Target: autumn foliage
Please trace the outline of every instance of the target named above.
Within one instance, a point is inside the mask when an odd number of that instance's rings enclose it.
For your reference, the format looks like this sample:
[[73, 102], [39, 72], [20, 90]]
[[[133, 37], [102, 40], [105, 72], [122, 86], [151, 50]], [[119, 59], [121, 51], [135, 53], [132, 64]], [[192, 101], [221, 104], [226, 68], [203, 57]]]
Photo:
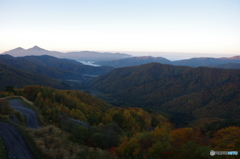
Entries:
[[[125, 159], [132, 158], [141, 158], [158, 159], [160, 158], [169, 159], [190, 158], [188, 159], [203, 158], [210, 158], [209, 154], [210, 150], [223, 151], [230, 151], [228, 150], [240, 151], [240, 120], [232, 121], [216, 118], [204, 118], [204, 120], [197, 120], [193, 122], [194, 124], [187, 127], [177, 127], [164, 116], [156, 112], [147, 111], [141, 108], [122, 108], [113, 106], [95, 97], [83, 92], [72, 90], [56, 90], [48, 87], [34, 86], [27, 86], [21, 89], [14, 88], [14, 94], [21, 95], [34, 102], [35, 106], [37, 106], [40, 112], [45, 118], [46, 123], [55, 125], [61, 129], [61, 131], [65, 131], [69, 134], [67, 139], [74, 143], [91, 147], [104, 149], [111, 154]], [[1, 100], [1, 105], [0, 110], [3, 115], [8, 109], [6, 101]], [[73, 123], [69, 118], [75, 119], [87, 123], [88, 127]], [[54, 137], [50, 138], [46, 135], [45, 147], [51, 146], [51, 140], [55, 141]], [[85, 151], [76, 150], [79, 155], [84, 155]], [[35, 132], [35, 138], [39, 132]], [[50, 127], [45, 130], [50, 130]]]

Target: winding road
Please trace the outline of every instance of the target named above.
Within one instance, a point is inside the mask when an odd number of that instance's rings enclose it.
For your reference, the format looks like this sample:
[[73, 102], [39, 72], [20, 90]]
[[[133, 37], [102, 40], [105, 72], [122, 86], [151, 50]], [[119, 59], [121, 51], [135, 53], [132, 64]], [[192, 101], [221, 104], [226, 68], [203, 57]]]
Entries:
[[0, 122], [0, 137], [2, 137], [3, 141], [4, 141], [7, 152], [8, 159], [35, 159], [34, 155], [33, 154], [30, 150], [22, 135], [19, 130], [5, 122]]
[[[8, 159], [35, 159], [35, 158], [28, 145], [19, 130], [5, 122], [0, 122], [0, 137], [2, 137], [3, 141], [4, 141], [7, 152], [7, 155]], [[39, 127], [37, 115], [32, 109], [25, 107], [23, 103], [21, 103], [19, 99], [8, 99], [9, 105], [12, 108], [17, 110], [23, 114], [26, 118], [27, 122], [27, 127], [30, 128], [35, 129]]]
[[[5, 122], [0, 122], [0, 136], [3, 140], [4, 141], [7, 152], [8, 159], [35, 159], [35, 158], [29, 147], [19, 130]], [[35, 129], [39, 128], [38, 118], [36, 112], [31, 109], [27, 107], [18, 99], [8, 99], [9, 105], [12, 108], [17, 110], [23, 114], [26, 118], [27, 122], [27, 127], [30, 128]], [[69, 120], [70, 120], [80, 125], [84, 126], [88, 128], [89, 126], [87, 123], [77, 120], [69, 118]]]
[[27, 121], [27, 127], [30, 128], [35, 129], [39, 127], [37, 115], [32, 109], [25, 107], [23, 103], [22, 103], [17, 99], [8, 99], [9, 105], [10, 107], [19, 111], [20, 112], [26, 117]]

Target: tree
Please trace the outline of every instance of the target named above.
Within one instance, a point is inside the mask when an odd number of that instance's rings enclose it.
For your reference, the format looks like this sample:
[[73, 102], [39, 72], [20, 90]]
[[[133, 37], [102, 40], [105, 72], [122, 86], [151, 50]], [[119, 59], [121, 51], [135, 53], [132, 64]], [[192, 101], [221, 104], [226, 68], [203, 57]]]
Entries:
[[99, 121], [97, 117], [93, 114], [90, 114], [87, 119], [87, 120], [90, 125], [97, 124], [99, 123]]
[[136, 138], [132, 138], [127, 141], [123, 141], [120, 145], [116, 150], [117, 154], [123, 157], [133, 157], [134, 155], [135, 150], [137, 149], [139, 145], [138, 146], [138, 142]]
[[213, 140], [216, 146], [214, 147], [218, 150], [227, 150], [225, 151], [231, 150], [229, 151], [234, 150], [239, 152], [240, 150], [240, 127], [229, 127], [218, 130], [214, 135], [214, 136]]
[[93, 146], [96, 147], [100, 147], [100, 148], [105, 146], [105, 142], [106, 142], [104, 139], [104, 138], [103, 134], [99, 133], [96, 133], [91, 136]]
[[11, 115], [15, 112], [14, 111], [9, 105], [8, 101], [4, 99], [0, 99], [0, 113], [4, 115]]
[[189, 141], [193, 141], [197, 142], [201, 135], [200, 135], [198, 131], [193, 129], [194, 128], [179, 128], [181, 129], [176, 129], [171, 131], [171, 133], [170, 133], [174, 144], [174, 148], [175, 146], [176, 148], [185, 144]]
[[169, 157], [172, 159], [186, 158], [191, 159], [204, 159], [211, 158], [211, 156], [209, 154], [212, 148], [209, 146], [202, 146], [198, 144], [194, 141], [187, 141], [186, 144], [185, 144], [181, 146], [177, 148], [179, 149], [174, 149], [172, 153]]
[[158, 157], [165, 157], [169, 155], [169, 151], [171, 150], [171, 143], [172, 139], [170, 133], [171, 129], [171, 125], [167, 123], [163, 123], [162, 125], [158, 126], [151, 132], [153, 135], [153, 139], [155, 142], [155, 143], [152, 147], [148, 149], [148, 151], [151, 156]]

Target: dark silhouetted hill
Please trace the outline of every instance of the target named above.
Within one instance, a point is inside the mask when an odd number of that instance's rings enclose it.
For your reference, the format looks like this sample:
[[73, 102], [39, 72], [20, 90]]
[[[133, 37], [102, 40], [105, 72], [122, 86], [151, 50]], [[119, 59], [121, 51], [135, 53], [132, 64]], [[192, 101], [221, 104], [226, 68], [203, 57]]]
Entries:
[[36, 85], [47, 86], [52, 87], [58, 89], [65, 89], [69, 88], [65, 85], [59, 80], [54, 79], [44, 75], [37, 74], [32, 74], [28, 72], [24, 71], [18, 69], [5, 64], [0, 63], [0, 89], [1, 91], [5, 89], [6, 86], [11, 86], [20, 88], [27, 85]]
[[225, 64], [213, 65], [206, 66], [208, 67], [217, 68], [233, 69], [240, 69], [240, 63], [229, 63]]
[[47, 55], [37, 56], [14, 57], [13, 57], [9, 55], [0, 55], [0, 63], [6, 64], [16, 68], [30, 72], [36, 74], [43, 74], [49, 76], [53, 78], [64, 79], [76, 79], [81, 78], [83, 74], [87, 74], [98, 75], [106, 73], [113, 69], [112, 67], [96, 67], [84, 65], [74, 60], [65, 59], [61, 59]]

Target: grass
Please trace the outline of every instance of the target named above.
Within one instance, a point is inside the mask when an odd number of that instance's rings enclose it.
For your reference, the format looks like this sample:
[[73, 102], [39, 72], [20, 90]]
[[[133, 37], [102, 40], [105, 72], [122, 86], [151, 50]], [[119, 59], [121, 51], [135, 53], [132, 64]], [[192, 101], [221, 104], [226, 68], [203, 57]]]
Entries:
[[0, 138], [0, 158], [3, 159], [7, 159], [7, 153], [5, 148], [4, 141], [3, 142], [2, 138]]
[[80, 145], [76, 143], [71, 142], [69, 139], [72, 135], [52, 125], [48, 125], [50, 126], [42, 127], [36, 130], [32, 130], [30, 133], [31, 136], [40, 150], [42, 154], [44, 154], [49, 157], [47, 158], [69, 159], [80, 159], [78, 158], [85, 159], [97, 159], [95, 158], [102, 159], [119, 159], [118, 157], [114, 155], [109, 153], [108, 151], [96, 148], [93, 148], [82, 145]]
[[13, 118], [17, 118], [16, 119], [18, 123], [19, 124], [24, 127], [26, 128], [27, 126], [27, 120], [25, 116], [20, 112], [16, 110], [15, 111], [13, 115]]
[[0, 119], [9, 119], [9, 115], [4, 115], [0, 114]]

